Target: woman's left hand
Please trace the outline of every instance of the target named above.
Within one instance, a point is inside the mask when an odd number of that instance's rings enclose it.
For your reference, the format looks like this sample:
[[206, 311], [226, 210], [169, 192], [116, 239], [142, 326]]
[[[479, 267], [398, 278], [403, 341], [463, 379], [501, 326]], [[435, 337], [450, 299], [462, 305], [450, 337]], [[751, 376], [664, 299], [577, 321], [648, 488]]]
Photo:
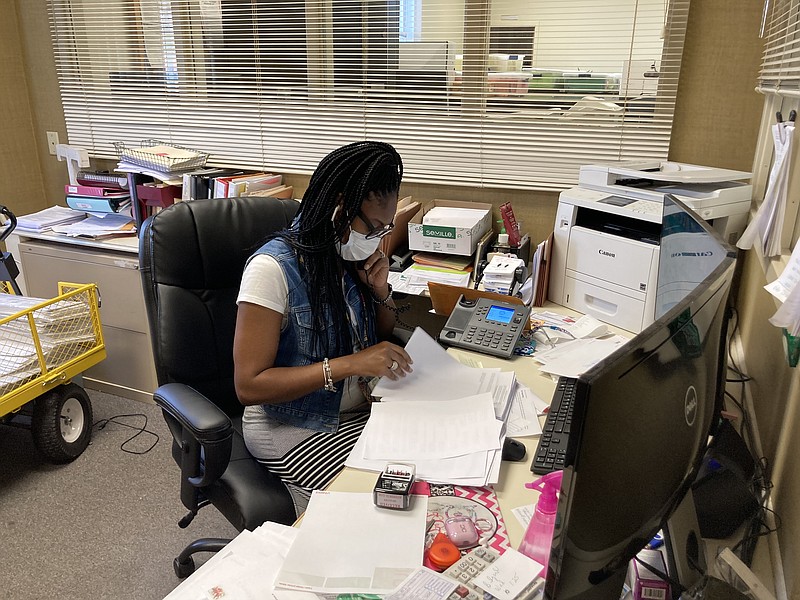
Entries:
[[388, 285], [389, 261], [381, 249], [374, 252], [364, 263], [358, 270], [358, 276], [365, 284], [371, 288], [374, 296], [378, 298], [385, 298], [388, 294]]

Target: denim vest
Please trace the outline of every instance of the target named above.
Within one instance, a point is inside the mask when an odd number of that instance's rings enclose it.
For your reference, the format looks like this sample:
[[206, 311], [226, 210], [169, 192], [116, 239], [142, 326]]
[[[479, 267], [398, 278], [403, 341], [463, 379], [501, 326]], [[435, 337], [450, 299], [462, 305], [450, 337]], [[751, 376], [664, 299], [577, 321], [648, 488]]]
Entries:
[[[281, 239], [274, 239], [269, 241], [255, 253], [271, 255], [282, 268], [286, 278], [288, 289], [288, 316], [286, 326], [281, 332], [277, 354], [274, 364], [277, 368], [318, 364], [321, 385], [323, 381], [322, 364], [324, 349], [312, 347], [312, 333], [315, 326], [304, 276], [300, 269], [297, 255], [294, 249]], [[324, 386], [296, 400], [277, 404], [261, 404], [262, 408], [267, 415], [282, 423], [322, 432], [336, 432], [339, 424], [339, 412], [344, 381], [338, 383], [336, 392], [325, 391]], [[375, 318], [374, 305], [363, 301], [363, 297], [352, 277], [345, 271], [344, 284], [346, 301], [356, 316], [360, 338], [367, 337], [368, 345], [376, 344]], [[325, 330], [319, 332], [321, 338], [328, 337], [328, 347], [334, 348], [339, 327], [350, 326], [346, 323], [336, 323], [326, 308]], [[370, 311], [369, 326], [365, 325], [365, 310]], [[353, 350], [347, 349], [343, 354], [348, 354]], [[330, 360], [336, 356], [327, 356]]]

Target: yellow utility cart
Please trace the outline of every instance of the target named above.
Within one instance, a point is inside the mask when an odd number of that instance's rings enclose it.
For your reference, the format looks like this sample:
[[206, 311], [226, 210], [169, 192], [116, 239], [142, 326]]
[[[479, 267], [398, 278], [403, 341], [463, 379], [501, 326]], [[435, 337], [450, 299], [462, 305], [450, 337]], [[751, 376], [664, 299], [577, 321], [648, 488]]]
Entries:
[[[89, 444], [92, 430], [92, 409], [90, 400], [84, 389], [70, 380], [105, 358], [106, 354], [99, 315], [98, 291], [95, 284], [59, 283], [58, 297], [46, 300], [21, 296], [14, 280], [16, 268], [11, 257], [4, 253], [3, 262], [7, 277], [0, 277], [0, 425], [30, 426], [36, 447], [48, 461], [56, 463], [70, 462], [79, 456]], [[10, 232], [7, 228], [0, 237], [1, 242]], [[8, 210], [0, 206], [0, 213], [8, 215]], [[17, 221], [12, 219], [10, 230]]]

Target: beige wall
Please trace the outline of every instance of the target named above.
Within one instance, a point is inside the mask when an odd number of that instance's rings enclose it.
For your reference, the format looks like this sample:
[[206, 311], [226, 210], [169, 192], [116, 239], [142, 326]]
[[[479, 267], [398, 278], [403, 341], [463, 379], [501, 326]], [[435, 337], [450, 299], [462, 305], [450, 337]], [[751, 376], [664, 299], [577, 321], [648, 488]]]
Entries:
[[0, 74], [3, 84], [0, 93], [0, 179], [3, 183], [0, 193], [0, 204], [6, 205], [15, 214], [26, 214], [46, 207], [46, 203], [35, 138], [37, 134], [33, 122], [25, 70], [15, 4], [13, 0], [0, 0], [0, 52]]
[[[761, 3], [748, 0], [696, 0], [692, 2], [670, 154], [670, 159], [746, 170], [751, 169], [761, 110], [761, 98], [753, 91], [760, 54], [760, 42], [757, 37]], [[44, 131], [54, 130], [67, 140], [49, 37], [45, 0], [17, 0], [19, 28], [15, 28], [13, 0], [0, 0], [5, 19], [0, 24], [0, 62], [6, 82], [10, 78], [19, 85], [5, 85], [0, 91], [1, 128], [12, 128], [0, 140], [0, 169], [4, 169], [6, 185], [24, 176], [26, 197], [36, 197], [35, 203], [42, 204], [42, 188], [50, 205], [63, 202], [63, 185], [66, 181], [66, 167], [47, 154]], [[784, 458], [800, 452], [800, 442], [787, 416], [796, 416], [787, 398], [800, 396], [797, 371], [786, 368], [777, 331], [765, 321], [775, 309], [772, 300], [761, 288], [765, 282], [762, 268], [749, 257], [744, 264], [739, 301], [747, 364], [754, 379], [756, 411], [766, 452], [771, 464], [776, 464], [776, 507], [783, 518], [781, 538], [789, 597], [800, 598], [800, 588], [791, 566], [800, 562], [790, 542], [800, 538], [800, 491], [792, 463]], [[552, 193], [528, 192], [405, 184], [401, 192], [423, 200], [437, 198], [489, 201], [496, 205], [511, 199], [518, 219], [537, 242], [551, 231], [558, 197]], [[290, 176], [286, 179], [302, 193], [307, 183], [306, 177]], [[18, 196], [7, 203], [24, 208]], [[24, 97], [26, 75], [28, 98]]]

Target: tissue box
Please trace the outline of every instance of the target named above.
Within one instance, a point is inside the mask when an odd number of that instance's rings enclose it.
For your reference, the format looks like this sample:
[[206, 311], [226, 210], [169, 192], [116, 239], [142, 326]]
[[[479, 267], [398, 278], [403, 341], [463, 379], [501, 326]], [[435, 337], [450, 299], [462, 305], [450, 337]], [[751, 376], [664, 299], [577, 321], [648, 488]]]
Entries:
[[[481, 237], [491, 228], [492, 205], [487, 203], [481, 203], [441, 200], [435, 200], [426, 204], [423, 209], [411, 218], [408, 225], [408, 241], [409, 249], [413, 250], [461, 255], [467, 256], [473, 254]], [[438, 207], [472, 209], [469, 214], [472, 218], [461, 221], [429, 223], [426, 217], [430, 211]]]

